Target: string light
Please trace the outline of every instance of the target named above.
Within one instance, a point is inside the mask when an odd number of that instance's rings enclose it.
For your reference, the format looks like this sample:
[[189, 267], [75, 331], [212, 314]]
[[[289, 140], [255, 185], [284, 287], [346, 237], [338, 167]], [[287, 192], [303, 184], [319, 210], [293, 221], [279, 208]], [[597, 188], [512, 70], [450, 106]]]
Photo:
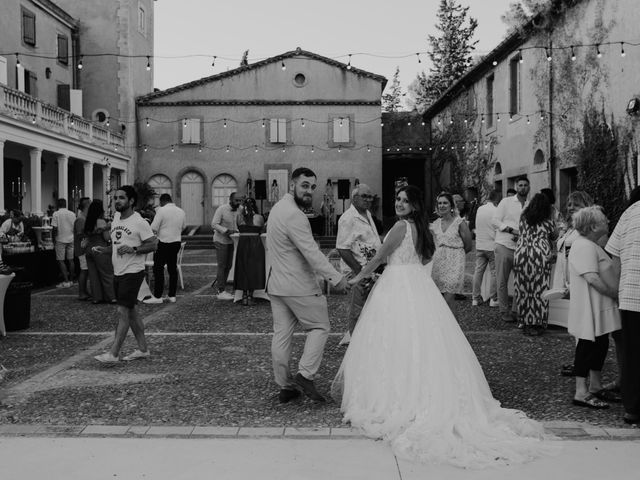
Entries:
[[602, 56], [602, 54], [599, 47], [601, 46], [598, 44], [596, 44], [596, 54], [597, 58], [601, 58]]
[[482, 114], [481, 117], [481, 123], [484, 124], [485, 122], [484, 114]]
[[367, 152], [371, 152], [371, 149], [369, 144], [367, 144]]
[[518, 52], [519, 59], [519, 63], [522, 64], [523, 62], [522, 49], [519, 49]]
[[16, 61], [16, 66], [20, 66], [21, 64], [20, 60], [19, 55], [18, 53], [15, 53]]
[[384, 122], [381, 122], [380, 126], [383, 127], [384, 127]]
[[341, 117], [339, 121], [339, 126], [342, 127], [343, 125], [343, 118]]
[[175, 148], [173, 144], [171, 146], [171, 152], [173, 153], [175, 150]]
[[347, 70], [351, 70], [352, 66], [351, 68], [351, 58], [352, 54], [349, 54], [348, 56], [348, 60], [347, 67], [346, 65]]
[[199, 144], [198, 152], [201, 153], [202, 151], [202, 144]]
[[110, 117], [108, 116], [106, 120], [106, 126], [109, 127], [110, 125]]
[[32, 124], [35, 124], [36, 122], [36, 116], [34, 115], [32, 119]]
[[286, 152], [286, 148], [283, 144], [282, 151], [284, 154]]
[[83, 66], [83, 57], [84, 56], [80, 55], [79, 60], [77, 65], [77, 69], [80, 70], [82, 70]]
[[625, 57], [626, 55], [624, 48], [624, 42], [620, 42], [621, 51], [620, 53], [621, 57]]
[[213, 56], [213, 58], [211, 66], [214, 67], [215, 67], [215, 63], [217, 56]]
[[500, 122], [501, 121], [500, 116], [501, 115], [497, 114], [497, 122]]
[[149, 119], [147, 116], [146, 121], [146, 127], [149, 127], [150, 125]]
[[70, 125], [73, 126], [74, 124], [74, 120], [73, 116], [68, 117], [70, 118]]
[[551, 52], [546, 46], [545, 48], [545, 52], [547, 60], [547, 61], [551, 61], [552, 59]]
[[337, 150], [339, 154], [340, 152], [341, 154], [341, 146], [339, 145]]
[[147, 60], [146, 70], [149, 71], [151, 70], [150, 56], [146, 56]]
[[407, 124], [407, 126], [411, 126], [411, 121], [408, 121]]
[[226, 152], [227, 154], [230, 150], [230, 146], [228, 144], [226, 147]]
[[311, 153], [314, 153], [315, 151], [313, 144], [311, 147]]
[[258, 150], [258, 146], [256, 145], [254, 145], [255, 151], [257, 154]]
[[265, 120], [263, 117], [262, 122], [262, 128], [265, 128]]
[[183, 127], [186, 128], [187, 126], [187, 119], [185, 118], [183, 122]]
[[305, 125], [304, 118], [301, 118], [301, 127], [303, 127], [304, 129]]
[[147, 152], [148, 150], [148, 145], [145, 144], [144, 147], [144, 152]]
[[417, 59], [417, 61], [419, 64], [422, 63], [420, 57], [420, 53], [418, 53], [420, 52], [416, 53]]
[[576, 56], [575, 54], [574, 47], [573, 45], [569, 48], [571, 48], [571, 60], [574, 61], [576, 60]]
[[498, 64], [497, 60], [493, 60], [492, 64], [493, 66], [497, 66]]
[[530, 120], [529, 115], [526, 116], [528, 126], [530, 124]]
[[281, 61], [281, 68], [284, 72], [286, 70], [286, 66], [284, 62], [285, 61]]
[[226, 118], [224, 119], [223, 128], [227, 128], [227, 122]]

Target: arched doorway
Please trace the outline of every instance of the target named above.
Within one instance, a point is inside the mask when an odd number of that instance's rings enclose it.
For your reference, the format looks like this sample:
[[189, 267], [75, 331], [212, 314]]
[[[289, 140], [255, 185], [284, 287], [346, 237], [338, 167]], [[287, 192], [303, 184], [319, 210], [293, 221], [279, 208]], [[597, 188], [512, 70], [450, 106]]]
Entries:
[[154, 198], [154, 206], [159, 205], [159, 197], [163, 194], [167, 194], [172, 195], [172, 184], [170, 179], [166, 175], [158, 174], [151, 177], [148, 182], [149, 186], [154, 190], [156, 194]]
[[181, 206], [186, 214], [186, 223], [189, 225], [204, 225], [204, 181], [202, 176], [196, 172], [190, 171], [185, 174], [181, 180]]
[[237, 182], [230, 174], [221, 174], [214, 178], [212, 185], [212, 205], [215, 209], [218, 207], [227, 203], [231, 193], [237, 192]]

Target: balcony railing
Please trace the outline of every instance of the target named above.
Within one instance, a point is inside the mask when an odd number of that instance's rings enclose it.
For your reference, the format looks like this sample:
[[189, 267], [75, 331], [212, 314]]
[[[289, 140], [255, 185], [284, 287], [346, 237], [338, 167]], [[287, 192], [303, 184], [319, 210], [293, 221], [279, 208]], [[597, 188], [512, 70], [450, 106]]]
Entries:
[[124, 136], [57, 107], [43, 102], [40, 100], [22, 92], [0, 84], [0, 115], [5, 115], [32, 123], [46, 129], [97, 145], [113, 149], [118, 147], [124, 150], [125, 144]]

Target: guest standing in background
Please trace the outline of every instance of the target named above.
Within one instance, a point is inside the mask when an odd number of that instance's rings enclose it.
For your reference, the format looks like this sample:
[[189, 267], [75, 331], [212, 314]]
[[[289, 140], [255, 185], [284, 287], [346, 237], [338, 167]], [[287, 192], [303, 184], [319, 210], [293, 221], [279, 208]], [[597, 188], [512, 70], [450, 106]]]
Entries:
[[85, 248], [89, 278], [92, 294], [92, 303], [96, 304], [101, 303], [115, 303], [115, 296], [113, 280], [113, 265], [110, 256], [105, 253], [100, 253], [93, 247], [99, 247], [108, 248], [110, 244], [110, 229], [109, 225], [104, 218], [104, 213], [103, 202], [98, 199], [92, 201], [89, 206], [86, 220], [84, 226], [84, 235], [86, 244]]
[[260, 236], [264, 229], [264, 218], [258, 211], [254, 198], [246, 198], [236, 218], [237, 228], [239, 235], [234, 276], [234, 290], [242, 290], [242, 305], [247, 306], [253, 305], [253, 294], [255, 290], [265, 290], [265, 250]]
[[88, 272], [88, 268], [85, 250], [82, 245], [84, 237], [84, 227], [91, 199], [88, 197], [82, 197], [79, 201], [78, 211], [76, 219], [74, 223], [74, 255], [78, 260], [79, 267], [78, 284], [78, 299], [82, 301], [91, 299], [87, 289], [89, 276]]
[[489, 193], [487, 203], [478, 208], [474, 219], [476, 240], [476, 261], [473, 282], [472, 306], [477, 306], [483, 303], [481, 292], [483, 279], [487, 266], [489, 266], [490, 272], [490, 306], [495, 307], [500, 306], [497, 297], [497, 292], [495, 270], [495, 239], [496, 231], [492, 221], [496, 209], [501, 197], [501, 193], [494, 190]]
[[519, 235], [517, 245], [514, 252], [513, 265], [515, 276], [514, 288], [515, 294], [514, 302], [516, 306], [518, 318], [525, 335], [541, 335], [546, 329], [548, 317], [548, 301], [542, 298], [542, 293], [549, 289], [550, 272], [555, 253], [554, 242], [556, 238], [555, 226], [551, 217], [552, 213], [551, 205], [547, 197], [541, 193], [537, 193], [522, 213], [519, 226]]
[[437, 198], [437, 212], [440, 217], [432, 223], [430, 227], [436, 246], [436, 250], [433, 256], [433, 264], [432, 275], [433, 279], [451, 308], [455, 294], [461, 294], [464, 286], [466, 255], [473, 247], [471, 233], [465, 221], [457, 215], [453, 195], [443, 192]]
[[164, 288], [164, 270], [166, 265], [169, 278], [168, 299], [169, 303], [175, 303], [178, 282], [177, 257], [181, 247], [181, 237], [182, 231], [186, 226], [186, 213], [174, 204], [169, 194], [165, 193], [160, 195], [160, 206], [157, 210], [151, 223], [151, 227], [158, 240], [158, 245], [154, 257], [153, 271], [154, 275], [154, 295], [142, 302], [148, 304], [159, 304], [163, 302], [162, 295]]
[[240, 200], [236, 195], [236, 191], [230, 194], [228, 203], [224, 205], [219, 206], [214, 214], [211, 225], [214, 230], [214, 234], [213, 239], [216, 250], [217, 264], [217, 276], [214, 283], [217, 287], [218, 292], [217, 297], [218, 300], [233, 300], [234, 296], [226, 291], [226, 285], [228, 276], [232, 267], [234, 246], [230, 235], [236, 232], [236, 216]]
[[497, 208], [492, 222], [496, 228], [495, 250], [496, 275], [499, 306], [502, 320], [506, 322], [516, 322], [517, 316], [515, 302], [510, 306], [508, 287], [509, 277], [513, 269], [514, 253], [519, 233], [519, 224], [522, 211], [528, 204], [527, 198], [529, 193], [529, 180], [525, 177], [520, 177], [516, 181], [517, 194], [502, 199]]
[[57, 202], [58, 209], [54, 212], [52, 217], [53, 237], [55, 241], [54, 245], [56, 258], [64, 281], [57, 285], [58, 288], [66, 288], [72, 286], [73, 270], [73, 261], [74, 255], [73, 251], [74, 241], [74, 226], [76, 215], [67, 209], [67, 203], [65, 198], [59, 198]]

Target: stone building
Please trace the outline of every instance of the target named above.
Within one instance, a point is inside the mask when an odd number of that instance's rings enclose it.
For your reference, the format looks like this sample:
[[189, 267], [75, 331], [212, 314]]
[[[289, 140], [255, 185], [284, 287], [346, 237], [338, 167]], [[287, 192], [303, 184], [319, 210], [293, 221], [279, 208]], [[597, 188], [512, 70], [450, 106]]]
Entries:
[[334, 218], [349, 206], [349, 191], [357, 181], [369, 184], [377, 193], [382, 191], [381, 93], [386, 83], [385, 78], [299, 48], [268, 59], [141, 97], [137, 99], [139, 129], [138, 176], [149, 181], [158, 193], [169, 192], [185, 211], [189, 225], [208, 225], [216, 208], [227, 202], [229, 193], [235, 191], [242, 195], [254, 195], [264, 212], [287, 191], [291, 172], [302, 165], [312, 168], [318, 176], [318, 191], [314, 200], [315, 213], [331, 213]]
[[[558, 198], [558, 206], [562, 208], [569, 193], [577, 188], [580, 174], [588, 164], [599, 160], [590, 158], [588, 144], [595, 120], [599, 131], [606, 130], [612, 138], [617, 157], [617, 167], [609, 173], [611, 181], [620, 181], [621, 197], [638, 183], [638, 119], [640, 90], [637, 80], [640, 74], [640, 48], [631, 44], [638, 41], [636, 29], [640, 16], [636, 1], [576, 0], [550, 3], [549, 8], [512, 33], [459, 80], [423, 114], [432, 132], [434, 161], [447, 160], [448, 168], [442, 169], [442, 183], [453, 182], [480, 185], [484, 190], [493, 187], [505, 193], [518, 175], [527, 174], [531, 182], [532, 193], [551, 186]], [[589, 192], [597, 198], [600, 189]]]
[[60, 197], [68, 200], [71, 207], [80, 196], [105, 198], [111, 186], [128, 182], [134, 170], [135, 140], [135, 96], [152, 91], [152, 71], [146, 71], [147, 57], [153, 57], [152, 0], [121, 0], [112, 2], [59, 0], [4, 0], [0, 6], [0, 165], [0, 211], [16, 207], [40, 216]]

